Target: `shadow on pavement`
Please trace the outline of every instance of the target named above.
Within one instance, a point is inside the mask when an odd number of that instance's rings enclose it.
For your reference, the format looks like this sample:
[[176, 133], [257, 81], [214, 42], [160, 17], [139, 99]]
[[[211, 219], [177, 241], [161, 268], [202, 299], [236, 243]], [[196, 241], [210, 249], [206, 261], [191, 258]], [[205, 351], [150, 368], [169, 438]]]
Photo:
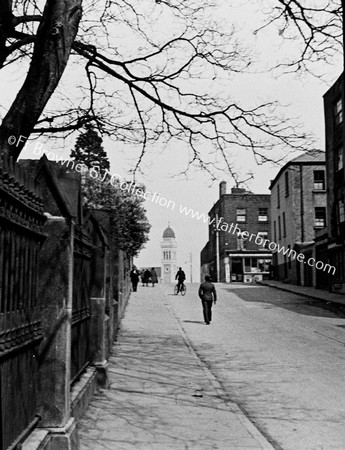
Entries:
[[301, 314], [311, 316], [333, 318], [345, 318], [345, 305], [327, 302], [322, 300], [318, 300], [304, 297], [297, 294], [291, 293], [268, 287], [268, 288], [263, 287], [239, 288], [237, 285], [235, 290], [225, 288], [224, 290], [237, 296], [246, 302], [252, 302], [266, 304], [269, 308], [268, 304], [272, 305], [272, 307], [278, 307]]
[[199, 321], [187, 320], [183, 320], [184, 323], [188, 323], [203, 324], [204, 326], [205, 322], [203, 321]]

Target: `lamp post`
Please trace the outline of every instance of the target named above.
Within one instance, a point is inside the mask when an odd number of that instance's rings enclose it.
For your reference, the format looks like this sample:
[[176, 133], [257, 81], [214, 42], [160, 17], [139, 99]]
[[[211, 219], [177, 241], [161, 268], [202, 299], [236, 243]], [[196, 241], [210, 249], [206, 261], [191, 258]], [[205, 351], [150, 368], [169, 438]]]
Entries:
[[229, 257], [225, 257], [224, 259], [225, 269], [225, 279], [226, 283], [230, 283], [230, 264], [229, 266], [230, 259]]

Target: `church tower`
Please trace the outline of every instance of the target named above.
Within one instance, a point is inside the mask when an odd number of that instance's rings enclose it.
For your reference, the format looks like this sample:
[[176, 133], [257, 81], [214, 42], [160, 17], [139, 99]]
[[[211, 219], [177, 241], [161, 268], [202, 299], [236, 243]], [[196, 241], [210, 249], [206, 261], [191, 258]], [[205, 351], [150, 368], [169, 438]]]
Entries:
[[168, 224], [168, 227], [164, 230], [163, 235], [163, 239], [161, 242], [161, 255], [162, 275], [162, 279], [164, 283], [174, 282], [176, 271], [177, 273], [176, 262], [176, 253], [177, 245], [174, 231], [170, 228], [170, 224]]

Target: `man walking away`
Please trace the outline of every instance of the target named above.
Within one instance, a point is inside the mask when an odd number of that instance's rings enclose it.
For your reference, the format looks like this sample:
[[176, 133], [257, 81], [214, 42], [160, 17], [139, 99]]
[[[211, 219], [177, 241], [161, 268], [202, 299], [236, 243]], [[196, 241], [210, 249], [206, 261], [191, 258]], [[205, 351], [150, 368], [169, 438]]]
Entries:
[[202, 302], [204, 320], [207, 325], [209, 325], [211, 321], [212, 317], [212, 309], [213, 301], [216, 305], [217, 297], [215, 286], [211, 282], [211, 278], [208, 274], [205, 277], [205, 282], [201, 283], [199, 289], [198, 294]]

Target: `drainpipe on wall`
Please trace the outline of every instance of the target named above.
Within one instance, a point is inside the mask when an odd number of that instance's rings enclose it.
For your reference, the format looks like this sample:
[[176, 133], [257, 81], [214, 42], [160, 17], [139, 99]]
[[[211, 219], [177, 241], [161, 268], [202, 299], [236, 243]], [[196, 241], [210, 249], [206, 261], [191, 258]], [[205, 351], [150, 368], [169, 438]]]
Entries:
[[305, 239], [304, 234], [304, 201], [303, 182], [303, 166], [301, 162], [300, 165], [300, 209], [301, 229], [301, 242], [303, 243]]
[[218, 220], [218, 214], [216, 214], [216, 258], [217, 276], [217, 282], [220, 282], [220, 271], [219, 254], [219, 239]]

